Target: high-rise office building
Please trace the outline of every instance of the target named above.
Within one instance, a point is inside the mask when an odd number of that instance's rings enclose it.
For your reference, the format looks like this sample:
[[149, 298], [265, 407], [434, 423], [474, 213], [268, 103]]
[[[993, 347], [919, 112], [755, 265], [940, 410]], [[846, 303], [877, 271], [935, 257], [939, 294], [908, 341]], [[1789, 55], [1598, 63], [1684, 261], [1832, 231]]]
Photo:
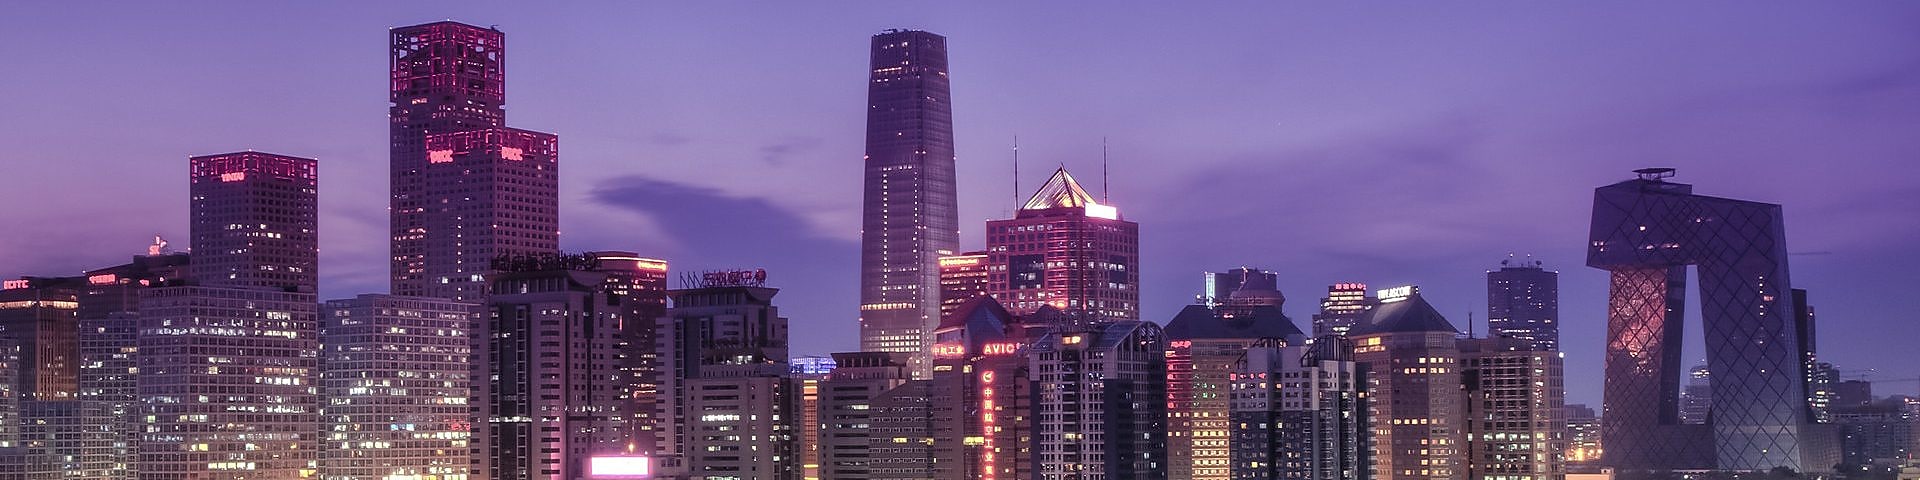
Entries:
[[990, 293], [1016, 315], [1030, 314], [1046, 305], [1064, 312], [1077, 323], [1139, 320], [1139, 277], [1138, 224], [1123, 219], [1115, 207], [1101, 204], [1088, 194], [1065, 169], [1058, 169], [1019, 210], [1013, 219], [988, 221], [987, 230], [990, 264]]
[[908, 363], [911, 354], [890, 352], [833, 353], [836, 367], [820, 385], [819, 426], [818, 438], [821, 478], [853, 480], [876, 478], [871, 471], [871, 444], [875, 439], [872, 416], [875, 401], [912, 378]]
[[1210, 307], [1228, 303], [1229, 299], [1237, 294], [1242, 305], [1260, 304], [1277, 306], [1284, 304], [1285, 298], [1279, 291], [1277, 285], [1278, 278], [1277, 273], [1250, 267], [1241, 267], [1224, 272], [1207, 272], [1203, 274], [1203, 283], [1202, 292], [1197, 297], [1197, 303]]
[[91, 428], [106, 422], [103, 412], [95, 403], [78, 400], [39, 400], [25, 399], [18, 402], [21, 422], [17, 429], [18, 440], [13, 448], [0, 449], [0, 465], [5, 465], [5, 473], [0, 473], [0, 478], [34, 480], [104, 480], [125, 478], [124, 473], [112, 469], [114, 433]]
[[1521, 337], [1492, 337], [1460, 340], [1462, 376], [1465, 387], [1465, 397], [1463, 425], [1466, 434], [1465, 455], [1468, 479], [1555, 480], [1565, 477], [1566, 424], [1564, 408], [1564, 368], [1560, 352], [1546, 349], [1539, 342]]
[[803, 356], [791, 358], [789, 372], [791, 380], [799, 392], [799, 406], [795, 448], [801, 465], [801, 479], [806, 480], [817, 480], [821, 478], [821, 443], [823, 426], [821, 420], [821, 394], [822, 384], [836, 367], [833, 357], [813, 356]]
[[1353, 343], [1340, 336], [1323, 336], [1306, 345], [1278, 340], [1263, 340], [1245, 350], [1244, 358], [1231, 370], [1230, 416], [1231, 478], [1238, 480], [1294, 479], [1319, 480], [1368, 480], [1373, 462], [1368, 397], [1364, 394], [1368, 377], [1364, 364], [1353, 361]]
[[80, 365], [77, 334], [80, 289], [85, 286], [83, 279], [71, 277], [43, 278], [28, 277], [4, 282], [5, 289], [0, 289], [0, 337], [9, 340], [19, 348], [19, 371], [12, 389], [23, 400], [66, 400], [76, 398], [78, 391], [78, 373]]
[[462, 480], [470, 475], [470, 397], [472, 365], [470, 337], [479, 322], [479, 305], [432, 298], [366, 294], [348, 299], [330, 300], [323, 306], [321, 331], [322, 345], [320, 388], [326, 400], [319, 477], [326, 480], [386, 480], [397, 478]]
[[590, 466], [610, 458], [642, 456], [629, 424], [633, 421], [620, 331], [633, 309], [630, 298], [610, 278], [624, 273], [600, 271], [605, 265], [590, 255], [554, 255], [506, 258], [492, 267], [501, 273], [494, 278], [486, 309], [473, 333], [471, 402], [474, 417], [472, 474], [475, 478], [501, 480], [566, 480], [586, 477]]
[[922, 378], [929, 373], [931, 332], [939, 321], [940, 304], [939, 257], [958, 251], [958, 231], [954, 136], [946, 38], [928, 31], [890, 30], [872, 37], [868, 90], [866, 149], [864, 160], [862, 242], [860, 273], [860, 326], [861, 350], [914, 353], [913, 366]]
[[978, 296], [987, 295], [989, 290], [989, 273], [991, 266], [986, 251], [975, 251], [952, 255], [942, 256], [939, 261], [940, 303], [940, 318], [944, 319], [962, 304]]
[[1368, 374], [1367, 387], [1375, 455], [1373, 477], [1385, 480], [1461, 480], [1466, 478], [1464, 424], [1466, 419], [1461, 396], [1461, 364], [1455, 327], [1411, 288], [1402, 287], [1380, 291], [1380, 305], [1373, 307], [1348, 336], [1355, 344], [1354, 360], [1366, 365]]
[[430, 134], [426, 138], [428, 161], [422, 172], [427, 187], [419, 193], [426, 201], [419, 219], [425, 227], [424, 257], [425, 296], [468, 302], [484, 301], [494, 258], [557, 253], [558, 249], [558, 166], [557, 137], [551, 134], [506, 128], [485, 129]]
[[1319, 312], [1312, 316], [1314, 337], [1331, 335], [1346, 336], [1367, 312], [1377, 301], [1371, 296], [1366, 283], [1337, 283], [1329, 286], [1327, 296], [1321, 299]]
[[1049, 480], [1084, 478], [1145, 480], [1168, 478], [1166, 339], [1156, 323], [1137, 321], [1114, 321], [1063, 329], [1050, 333], [1033, 343], [1028, 354], [1033, 381], [1032, 406], [1035, 416], [1031, 459], [1034, 479]]
[[191, 229], [195, 250], [188, 270], [195, 284], [142, 290], [137, 335], [137, 393], [146, 423], [140, 439], [139, 478], [151, 480], [297, 478], [313, 476], [319, 459], [318, 324], [315, 290], [317, 247], [317, 161], [253, 151], [191, 158]]
[[[1800, 340], [1807, 335], [1793, 297], [1780, 205], [1695, 195], [1690, 185], [1668, 182], [1672, 169], [1642, 169], [1639, 178], [1596, 188], [1587, 265], [1611, 272], [1603, 421], [1607, 440], [1606, 463], [1623, 471], [1661, 471], [1684, 469], [1762, 471], [1783, 467], [1803, 472], [1826, 471], [1837, 462], [1829, 437], [1810, 428], [1805, 360], [1811, 352]], [[1687, 269], [1691, 265], [1699, 272], [1708, 365], [1713, 374], [1712, 413], [1706, 426], [1681, 425], [1677, 406]]]
[[91, 430], [109, 433], [112, 440], [111, 469], [129, 477], [138, 477], [138, 440], [142, 415], [138, 408], [136, 355], [138, 346], [140, 295], [145, 290], [187, 283], [189, 254], [165, 251], [165, 241], [157, 238], [147, 255], [133, 257], [130, 263], [86, 272], [87, 285], [79, 295], [79, 399], [92, 402], [103, 414], [94, 418], [104, 422]]
[[1712, 409], [1712, 380], [1710, 371], [1705, 363], [1694, 366], [1689, 370], [1687, 382], [1681, 394], [1679, 410], [1679, 420], [1682, 424], [1701, 425], [1706, 424]]
[[1500, 269], [1487, 271], [1487, 321], [1490, 336], [1519, 338], [1531, 344], [1529, 349], [1540, 351], [1555, 351], [1559, 350], [1558, 279], [1557, 272], [1543, 269], [1542, 262], [1528, 258], [1524, 260], [1513, 259], [1503, 260]]
[[316, 161], [309, 159], [249, 151], [192, 158], [192, 246], [198, 254], [188, 267], [194, 280], [205, 286], [280, 289], [312, 293], [317, 283], [317, 236]]
[[742, 478], [798, 478], [802, 472], [795, 446], [800, 393], [789, 376], [788, 323], [772, 302], [779, 289], [764, 287], [764, 275], [707, 275], [696, 287], [669, 291], [673, 306], [656, 321], [656, 344], [664, 374], [656, 416], [660, 423], [655, 442], [657, 454], [683, 459], [688, 472], [697, 477], [732, 475]]
[[[1249, 347], [1264, 341], [1305, 343], [1304, 333], [1275, 305], [1234, 306], [1225, 302], [1212, 307], [1205, 304], [1188, 305], [1166, 324], [1164, 331], [1170, 348], [1166, 351], [1169, 461], [1169, 477], [1199, 480], [1225, 480], [1230, 478], [1229, 409], [1231, 378], [1235, 365], [1246, 356]], [[1257, 289], [1275, 293], [1271, 288]]]
[[[933, 417], [938, 399], [952, 397], [937, 395], [932, 391], [934, 380], [912, 380], [885, 392], [873, 399], [868, 420], [871, 426], [866, 461], [869, 478], [882, 479], [943, 479], [957, 477], [935, 475]], [[959, 466], [941, 464], [948, 469]], [[957, 432], [943, 432], [951, 435]]]
[[663, 374], [655, 347], [655, 321], [666, 312], [669, 265], [665, 260], [642, 257], [631, 251], [595, 251], [583, 254], [592, 270], [606, 274], [605, 287], [611, 294], [619, 296], [624, 312], [621, 317], [620, 332], [616, 343], [621, 352], [624, 383], [621, 395], [629, 400], [633, 421], [628, 424], [630, 438], [634, 439], [634, 452], [650, 452], [655, 449], [651, 442], [658, 427], [654, 407], [659, 400], [659, 387]]
[[[390, 216], [392, 293], [398, 296], [427, 296], [439, 280], [428, 277], [428, 242], [450, 243], [463, 232], [430, 232], [427, 218], [430, 208], [428, 168], [430, 162], [427, 144], [428, 135], [462, 132], [504, 126], [504, 34], [498, 30], [445, 21], [390, 29], [389, 34], [390, 98]], [[493, 257], [492, 252], [475, 256], [480, 262]]]

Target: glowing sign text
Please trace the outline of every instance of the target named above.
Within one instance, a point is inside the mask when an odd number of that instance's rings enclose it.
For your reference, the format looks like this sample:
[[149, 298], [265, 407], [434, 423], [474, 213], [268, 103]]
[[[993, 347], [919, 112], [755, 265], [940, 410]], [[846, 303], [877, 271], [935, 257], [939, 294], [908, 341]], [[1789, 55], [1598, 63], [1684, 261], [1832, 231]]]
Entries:
[[117, 283], [118, 279], [116, 274], [101, 274], [88, 277], [89, 284], [96, 285], [111, 285]]
[[1016, 343], [1003, 342], [1001, 343], [990, 343], [983, 345], [982, 355], [993, 356], [1013, 354], [1018, 352], [1020, 348], [1020, 344]]
[[996, 478], [995, 452], [994, 443], [996, 425], [995, 404], [994, 370], [983, 370], [980, 375], [981, 387], [981, 419], [983, 431], [981, 454], [982, 471], [980, 479], [991, 480]]
[[221, 182], [236, 182], [245, 180], [246, 176], [246, 172], [232, 172], [228, 173], [223, 173], [221, 176]]
[[961, 344], [937, 344], [933, 346], [933, 354], [935, 358], [959, 358], [965, 356], [965, 346]]
[[1376, 291], [1376, 295], [1381, 303], [1387, 303], [1404, 300], [1414, 294], [1414, 286], [1400, 286]]
[[30, 281], [26, 279], [20, 279], [16, 280], [10, 280], [0, 281], [0, 289], [21, 289], [30, 287]]
[[500, 150], [501, 157], [506, 160], [519, 161], [524, 160], [523, 151], [521, 148], [509, 147], [502, 146]]

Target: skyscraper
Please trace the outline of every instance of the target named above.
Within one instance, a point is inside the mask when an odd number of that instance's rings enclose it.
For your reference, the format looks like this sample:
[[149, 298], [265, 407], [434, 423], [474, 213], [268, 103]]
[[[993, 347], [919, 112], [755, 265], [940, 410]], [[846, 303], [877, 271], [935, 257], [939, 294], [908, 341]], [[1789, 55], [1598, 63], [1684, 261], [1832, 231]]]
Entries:
[[632, 298], [622, 294], [592, 255], [553, 255], [501, 259], [492, 268], [502, 273], [492, 279], [492, 291], [473, 337], [472, 404], [475, 417], [471, 449], [474, 454], [473, 474], [476, 478], [498, 480], [565, 480], [585, 477], [595, 459], [640, 455], [629, 424], [633, 421], [620, 333], [622, 324], [630, 320]]
[[1327, 296], [1321, 299], [1319, 312], [1312, 316], [1313, 324], [1313, 335], [1317, 337], [1330, 335], [1345, 336], [1364, 315], [1366, 311], [1376, 304], [1376, 300], [1370, 295], [1366, 283], [1337, 283], [1329, 286]]
[[491, 128], [429, 135], [426, 139], [429, 161], [422, 174], [427, 180], [424, 213], [420, 218], [426, 228], [425, 256], [426, 296], [466, 302], [484, 301], [493, 259], [510, 256], [549, 254], [558, 252], [558, 182], [557, 137], [550, 134], [507, 128]]
[[80, 361], [78, 357], [77, 328], [79, 288], [84, 287], [84, 280], [71, 277], [45, 278], [29, 277], [5, 282], [10, 288], [0, 289], [0, 338], [8, 339], [19, 347], [19, 372], [13, 389], [24, 400], [68, 400], [76, 397]]
[[315, 260], [317, 256], [317, 161], [253, 151], [191, 158], [191, 231], [196, 248], [190, 268], [195, 285], [149, 289], [141, 293], [137, 362], [137, 391], [147, 423], [140, 439], [140, 478], [151, 480], [292, 478], [309, 477], [317, 470], [320, 430], [317, 380], [319, 350]]
[[138, 476], [138, 433], [142, 415], [138, 408], [136, 355], [138, 347], [140, 297], [142, 291], [183, 283], [187, 277], [188, 254], [165, 252], [165, 241], [157, 238], [147, 255], [134, 257], [130, 263], [86, 272], [88, 286], [80, 294], [79, 336], [79, 399], [97, 404], [103, 415], [95, 418], [104, 422], [91, 430], [108, 432], [112, 437], [111, 469], [128, 476]]
[[1363, 364], [1353, 361], [1353, 342], [1339, 336], [1324, 336], [1305, 346], [1278, 340], [1263, 340], [1251, 346], [1231, 371], [1230, 441], [1232, 478], [1238, 480], [1294, 479], [1313, 480], [1366, 480], [1372, 478], [1373, 452], [1371, 446], [1370, 404], [1364, 393], [1369, 376]]
[[465, 453], [470, 445], [471, 334], [477, 326], [480, 306], [432, 298], [366, 294], [353, 298], [327, 301], [322, 310], [322, 345], [320, 388], [326, 398], [320, 478], [327, 480], [385, 480], [395, 478], [426, 478], [459, 479], [469, 476], [471, 460]]
[[1466, 397], [1463, 406], [1467, 479], [1494, 478], [1517, 480], [1554, 480], [1565, 477], [1566, 423], [1565, 419], [1563, 361], [1558, 351], [1536, 349], [1537, 344], [1518, 337], [1492, 337], [1460, 340], [1461, 365]]
[[[1808, 431], [1807, 349], [1788, 274], [1785, 232], [1780, 205], [1695, 195], [1690, 185], [1668, 182], [1672, 169], [1642, 169], [1638, 178], [1595, 189], [1587, 265], [1611, 272], [1603, 421], [1607, 464], [1622, 470], [1712, 469], [1753, 471], [1785, 467], [1805, 472], [1828, 470], [1837, 460], [1825, 436]], [[1677, 409], [1687, 266], [1694, 266], [1699, 274], [1708, 364], [1713, 376], [1712, 415], [1705, 429], [1680, 424]]]
[[1037, 190], [1012, 219], [988, 221], [987, 242], [992, 270], [989, 277], [990, 291], [1009, 311], [1022, 316], [1049, 305], [1081, 323], [1139, 320], [1139, 226], [1122, 218], [1117, 208], [1099, 203], [1063, 169], [1059, 169]]
[[789, 376], [788, 321], [771, 301], [780, 290], [763, 286], [764, 274], [751, 281], [737, 275], [707, 275], [697, 287], [669, 291], [673, 307], [656, 321], [657, 344], [664, 373], [657, 418], [662, 424], [655, 444], [659, 454], [682, 458], [689, 472], [723, 472], [743, 478], [797, 478], [803, 472], [795, 446], [801, 393]]
[[929, 373], [931, 331], [939, 322], [940, 292], [938, 258], [958, 250], [958, 231], [954, 141], [946, 38], [926, 31], [889, 30], [872, 38], [869, 74], [860, 281], [860, 326], [862, 351], [912, 352], [915, 374], [923, 378]]
[[820, 425], [818, 440], [821, 478], [855, 480], [874, 478], [871, 471], [871, 442], [878, 440], [890, 442], [891, 438], [875, 437], [872, 420], [874, 403], [891, 390], [911, 380], [906, 360], [910, 354], [882, 352], [833, 353], [836, 369], [819, 385], [822, 390], [818, 413]]
[[[1211, 307], [1203, 303], [1184, 307], [1164, 328], [1169, 347], [1166, 353], [1169, 457], [1169, 477], [1199, 480], [1224, 480], [1230, 477], [1229, 418], [1231, 375], [1236, 364], [1247, 356], [1249, 347], [1261, 342], [1305, 344], [1304, 334], [1281, 312], [1280, 305], [1259, 304], [1244, 307], [1224, 303]], [[1254, 289], [1278, 294], [1270, 287]]]
[[1375, 458], [1373, 477], [1384, 480], [1461, 480], [1466, 478], [1464, 424], [1466, 418], [1461, 396], [1461, 361], [1456, 339], [1459, 331], [1420, 296], [1410, 288], [1381, 291], [1381, 305], [1373, 307], [1349, 335], [1355, 346], [1354, 360], [1367, 365], [1367, 388]]
[[[1138, 321], [1113, 321], [1050, 333], [1033, 343], [1028, 354], [1033, 381], [1032, 408], [1036, 414], [1031, 444], [1035, 479], [1043, 480], [1093, 478], [1111, 480], [1167, 479], [1167, 372], [1164, 357], [1168, 343], [1157, 323]], [[987, 391], [998, 393], [1001, 389], [988, 387]]]
[[1529, 350], [1544, 351], [1557, 351], [1559, 322], [1558, 307], [1558, 272], [1542, 269], [1542, 263], [1530, 258], [1526, 260], [1503, 259], [1500, 270], [1487, 271], [1487, 317], [1490, 336], [1519, 338], [1530, 344]]
[[424, 296], [479, 302], [485, 299], [489, 261], [503, 255], [558, 253], [557, 140], [554, 135], [504, 127], [504, 34], [497, 30], [448, 21], [391, 29], [390, 34], [390, 125], [392, 294], [407, 296]]
[[317, 162], [309, 159], [249, 151], [192, 158], [191, 246], [199, 253], [189, 265], [191, 276], [202, 286], [265, 288], [312, 293], [317, 285]]

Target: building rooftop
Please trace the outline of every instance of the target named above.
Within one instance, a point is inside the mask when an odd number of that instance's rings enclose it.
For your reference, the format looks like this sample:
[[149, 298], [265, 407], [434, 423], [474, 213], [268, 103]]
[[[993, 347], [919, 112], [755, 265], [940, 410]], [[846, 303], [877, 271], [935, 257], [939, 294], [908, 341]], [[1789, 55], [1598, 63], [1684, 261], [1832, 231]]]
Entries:
[[1383, 303], [1371, 309], [1354, 328], [1350, 335], [1365, 335], [1395, 333], [1430, 332], [1441, 332], [1456, 333], [1460, 331], [1417, 293], [1403, 300]]
[[1277, 308], [1265, 305], [1242, 309], [1228, 307], [1210, 308], [1204, 305], [1189, 305], [1181, 310], [1163, 329], [1169, 339], [1236, 339], [1285, 338], [1305, 334], [1294, 323]]

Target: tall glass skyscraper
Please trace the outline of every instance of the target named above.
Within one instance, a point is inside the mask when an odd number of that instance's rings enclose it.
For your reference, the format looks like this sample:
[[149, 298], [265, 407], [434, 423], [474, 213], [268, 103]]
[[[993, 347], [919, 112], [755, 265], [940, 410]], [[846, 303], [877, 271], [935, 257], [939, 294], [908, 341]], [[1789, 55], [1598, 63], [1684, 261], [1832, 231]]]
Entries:
[[864, 179], [861, 270], [860, 325], [862, 351], [913, 352], [912, 364], [917, 376], [924, 378], [929, 370], [929, 336], [939, 320], [939, 256], [956, 253], [958, 237], [954, 142], [946, 38], [923, 30], [889, 30], [872, 38]]
[[[1607, 440], [1604, 463], [1622, 470], [1714, 469], [1763, 471], [1782, 466], [1801, 471], [1824, 471], [1837, 461], [1807, 419], [1806, 345], [1802, 345], [1788, 270], [1782, 211], [1779, 205], [1695, 195], [1690, 185], [1668, 182], [1672, 169], [1642, 169], [1639, 178], [1596, 188], [1587, 265], [1611, 272], [1602, 436]], [[1712, 413], [1705, 426], [1682, 425], [1678, 401], [1683, 366], [1680, 362], [1687, 270], [1692, 265], [1699, 274], [1708, 366], [1713, 376]]]
[[1508, 337], [1523, 340], [1533, 351], [1557, 351], [1559, 319], [1558, 310], [1558, 272], [1543, 269], [1541, 262], [1529, 258], [1525, 260], [1510, 259], [1502, 261], [1500, 269], [1487, 272], [1487, 312], [1490, 335], [1497, 337]]

